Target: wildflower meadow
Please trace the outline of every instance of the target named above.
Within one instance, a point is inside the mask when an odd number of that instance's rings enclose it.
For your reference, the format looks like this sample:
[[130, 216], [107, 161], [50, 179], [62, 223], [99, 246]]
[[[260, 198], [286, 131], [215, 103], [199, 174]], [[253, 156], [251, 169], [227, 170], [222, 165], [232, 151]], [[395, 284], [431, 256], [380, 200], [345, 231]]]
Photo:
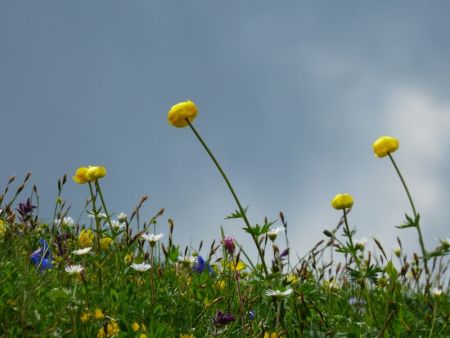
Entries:
[[[194, 249], [183, 243], [175, 243], [173, 235], [177, 220], [165, 219], [164, 208], [143, 223], [138, 214], [145, 202], [145, 197], [132, 211], [125, 213], [108, 209], [108, 197], [102, 193], [102, 181], [108, 179], [107, 169], [100, 165], [79, 166], [72, 175], [59, 178], [54, 214], [45, 216], [50, 222], [40, 219], [38, 190], [34, 185], [29, 196], [24, 196], [24, 189], [30, 182], [31, 173], [15, 189], [16, 177], [9, 178], [0, 198], [0, 337], [174, 337], [178, 338], [229, 337], [450, 337], [449, 259], [450, 238], [442, 238], [435, 248], [427, 248], [424, 243], [420, 213], [408, 188], [407, 177], [395, 160], [394, 152], [402, 150], [396, 137], [382, 136], [373, 143], [374, 155], [391, 166], [400, 179], [392, 184], [403, 190], [411, 210], [398, 210], [406, 219], [398, 227], [416, 234], [420, 250], [410, 255], [404, 252], [401, 238], [397, 238], [398, 248], [387, 250], [379, 240], [373, 239], [374, 249], [369, 251], [367, 243], [355, 239], [356, 229], [352, 224], [351, 209], [359, 207], [350, 192], [337, 192], [329, 207], [336, 209], [336, 227], [323, 231], [323, 238], [301, 257], [290, 250], [288, 221], [281, 211], [277, 220], [265, 219], [261, 225], [251, 221], [230, 180], [194, 124], [199, 109], [191, 100], [173, 105], [167, 116], [169, 124], [177, 128], [189, 128], [212, 160], [227, 186], [237, 208], [224, 217], [241, 221], [242, 229], [251, 239], [256, 255], [221, 228], [217, 228], [217, 240]], [[75, 219], [64, 197], [64, 186], [75, 183], [87, 193], [83, 214]]]

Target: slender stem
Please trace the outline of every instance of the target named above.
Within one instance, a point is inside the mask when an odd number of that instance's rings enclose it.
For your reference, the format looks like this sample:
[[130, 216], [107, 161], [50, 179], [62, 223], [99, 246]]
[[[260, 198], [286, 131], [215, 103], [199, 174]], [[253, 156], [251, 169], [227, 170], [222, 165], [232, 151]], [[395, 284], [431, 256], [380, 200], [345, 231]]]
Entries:
[[[214, 163], [221, 174], [227, 185], [237, 205], [248, 230], [251, 230], [252, 228], [248, 219], [245, 211], [241, 204], [239, 199], [232, 186], [229, 180], [218, 161], [216, 159], [209, 148], [200, 135], [193, 126], [187, 118], [186, 120], [191, 129], [194, 133]], [[252, 238], [257, 248], [259, 256], [260, 256], [264, 271], [266, 276], [268, 276], [268, 272], [263, 253], [259, 245], [257, 237], [252, 234]]]
[[[405, 190], [413, 211], [414, 217], [416, 221], [418, 216], [418, 215], [412, 198], [406, 183], [395, 161], [390, 153], [388, 153], [388, 155], [398, 175]], [[430, 277], [430, 273], [428, 267], [427, 251], [426, 251], [424, 243], [423, 237], [419, 223], [417, 223], [416, 226], [419, 238], [419, 243], [421, 247], [424, 263], [424, 264], [425, 271], [429, 280]]]
[[107, 209], [106, 204], [104, 200], [102, 192], [97, 178], [95, 181], [95, 186], [98, 193], [100, 197], [102, 205], [104, 209], [108, 223], [110, 227], [112, 234], [115, 234], [111, 221], [110, 216]]
[[[95, 200], [96, 198], [93, 191], [91, 182], [88, 182], [89, 189], [90, 191], [92, 204], [96, 226], [96, 238], [98, 254], [100, 255], [100, 233], [101, 227], [100, 223], [98, 219], [98, 212], [95, 204]], [[101, 266], [99, 263], [98, 268], [98, 272], [99, 282], [102, 287], [102, 275]]]

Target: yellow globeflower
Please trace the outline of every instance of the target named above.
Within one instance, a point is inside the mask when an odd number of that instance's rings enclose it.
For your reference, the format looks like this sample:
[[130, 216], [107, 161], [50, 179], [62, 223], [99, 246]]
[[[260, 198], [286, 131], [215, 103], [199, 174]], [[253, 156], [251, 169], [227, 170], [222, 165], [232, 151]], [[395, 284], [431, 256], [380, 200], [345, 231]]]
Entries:
[[97, 179], [103, 178], [106, 174], [106, 168], [102, 166], [89, 166], [87, 169], [87, 171], [86, 176], [88, 181], [94, 181]]
[[353, 199], [351, 195], [343, 193], [342, 194], [338, 194], [332, 199], [331, 203], [332, 207], [338, 210], [342, 209], [346, 209], [352, 207], [353, 203]]
[[73, 179], [76, 183], [81, 184], [88, 182], [87, 174], [88, 168], [84, 167], [81, 167], [77, 169], [73, 177]]
[[109, 237], [105, 237], [100, 239], [100, 248], [103, 250], [107, 250], [110, 246], [113, 240], [111, 240], [113, 239]]
[[373, 149], [376, 157], [380, 157], [381, 158], [387, 156], [387, 154], [394, 152], [398, 149], [399, 145], [399, 140], [393, 137], [389, 136], [383, 136], [379, 138], [373, 143]]
[[107, 331], [108, 337], [111, 337], [119, 334], [120, 332], [120, 328], [116, 321], [114, 320], [111, 321], [111, 322], [107, 324]]
[[131, 326], [133, 331], [136, 332], [139, 330], [140, 326], [137, 322], [133, 322]]
[[101, 309], [97, 308], [96, 307], [94, 314], [95, 318], [98, 319], [103, 319], [105, 317]]
[[87, 247], [92, 246], [93, 241], [94, 239], [94, 235], [92, 231], [93, 230], [87, 229], [89, 230], [84, 229], [82, 230], [81, 230], [78, 241], [80, 246], [83, 247]]
[[198, 110], [194, 102], [187, 100], [189, 101], [181, 102], [171, 107], [170, 111], [168, 113], [168, 122], [173, 126], [178, 128], [182, 128], [188, 125], [186, 118], [190, 123], [194, 120], [197, 115]]

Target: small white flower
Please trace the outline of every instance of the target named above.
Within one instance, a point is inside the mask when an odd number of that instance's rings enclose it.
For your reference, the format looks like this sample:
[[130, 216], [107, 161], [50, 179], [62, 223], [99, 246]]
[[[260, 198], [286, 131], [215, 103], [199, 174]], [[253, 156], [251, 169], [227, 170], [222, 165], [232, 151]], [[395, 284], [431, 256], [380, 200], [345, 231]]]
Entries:
[[140, 264], [132, 263], [131, 266], [134, 270], [142, 272], [149, 270], [151, 267], [151, 265], [150, 264], [142, 263]]
[[56, 219], [55, 218], [54, 223], [56, 226], [65, 225], [69, 227], [71, 227], [75, 225], [75, 222], [73, 218], [69, 216], [67, 216], [62, 219]]
[[141, 236], [143, 239], [148, 241], [152, 247], [154, 246], [157, 241], [161, 240], [164, 236], [165, 235], [161, 233], [157, 235], [153, 234], [142, 234]]
[[124, 228], [125, 226], [125, 224], [120, 222], [121, 221], [115, 220], [111, 220], [111, 224], [114, 229], [119, 230]]
[[450, 238], [445, 238], [440, 240], [442, 247], [444, 247], [444, 249], [446, 249], [450, 248]]
[[443, 292], [442, 289], [438, 288], [432, 288], [430, 291], [433, 296], [435, 297], [439, 297], [442, 293]]
[[75, 249], [72, 253], [76, 255], [84, 255], [90, 252], [92, 248], [93, 247], [87, 247], [85, 248], [76, 250]]
[[363, 250], [365, 246], [365, 245], [367, 242], [368, 241], [367, 238], [361, 238], [363, 239], [359, 239], [355, 240], [355, 241], [354, 245], [356, 249], [358, 249]]
[[195, 257], [191, 255], [189, 256], [178, 256], [177, 261], [185, 265], [193, 265], [196, 261], [196, 257]]
[[293, 289], [289, 288], [284, 291], [279, 290], [275, 290], [269, 289], [265, 291], [265, 295], [269, 297], [275, 297], [279, 298], [286, 297], [293, 293]]
[[117, 220], [121, 223], [123, 223], [127, 221], [127, 215], [125, 213], [121, 212], [117, 217]]
[[279, 232], [282, 232], [286, 230], [286, 228], [282, 226], [278, 226], [275, 228], [270, 229], [267, 233], [268, 237], [273, 241], [277, 238]]
[[[105, 213], [101, 212], [100, 212], [98, 213], [97, 214], [97, 219], [107, 219], [107, 215]], [[88, 217], [93, 218], [95, 218], [95, 216], [94, 212], [89, 212], [88, 210]]]
[[65, 267], [65, 271], [70, 274], [77, 274], [81, 273], [84, 269], [85, 268], [80, 265], [69, 265]]

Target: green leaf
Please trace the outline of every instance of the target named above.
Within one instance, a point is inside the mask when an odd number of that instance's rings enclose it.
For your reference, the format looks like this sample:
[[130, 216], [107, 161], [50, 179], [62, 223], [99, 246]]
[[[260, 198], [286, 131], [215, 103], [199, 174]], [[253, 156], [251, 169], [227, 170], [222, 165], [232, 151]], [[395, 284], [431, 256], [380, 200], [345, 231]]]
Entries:
[[413, 218], [406, 214], [405, 215], [406, 221], [402, 224], [399, 226], [395, 226], [400, 229], [401, 229], [413, 227], [418, 227], [419, 225], [420, 217], [419, 213], [413, 220]]
[[227, 219], [237, 219], [245, 217], [243, 216], [247, 213], [248, 205], [245, 209], [244, 207], [243, 213], [239, 210], [237, 209], [232, 213], [224, 218]]

